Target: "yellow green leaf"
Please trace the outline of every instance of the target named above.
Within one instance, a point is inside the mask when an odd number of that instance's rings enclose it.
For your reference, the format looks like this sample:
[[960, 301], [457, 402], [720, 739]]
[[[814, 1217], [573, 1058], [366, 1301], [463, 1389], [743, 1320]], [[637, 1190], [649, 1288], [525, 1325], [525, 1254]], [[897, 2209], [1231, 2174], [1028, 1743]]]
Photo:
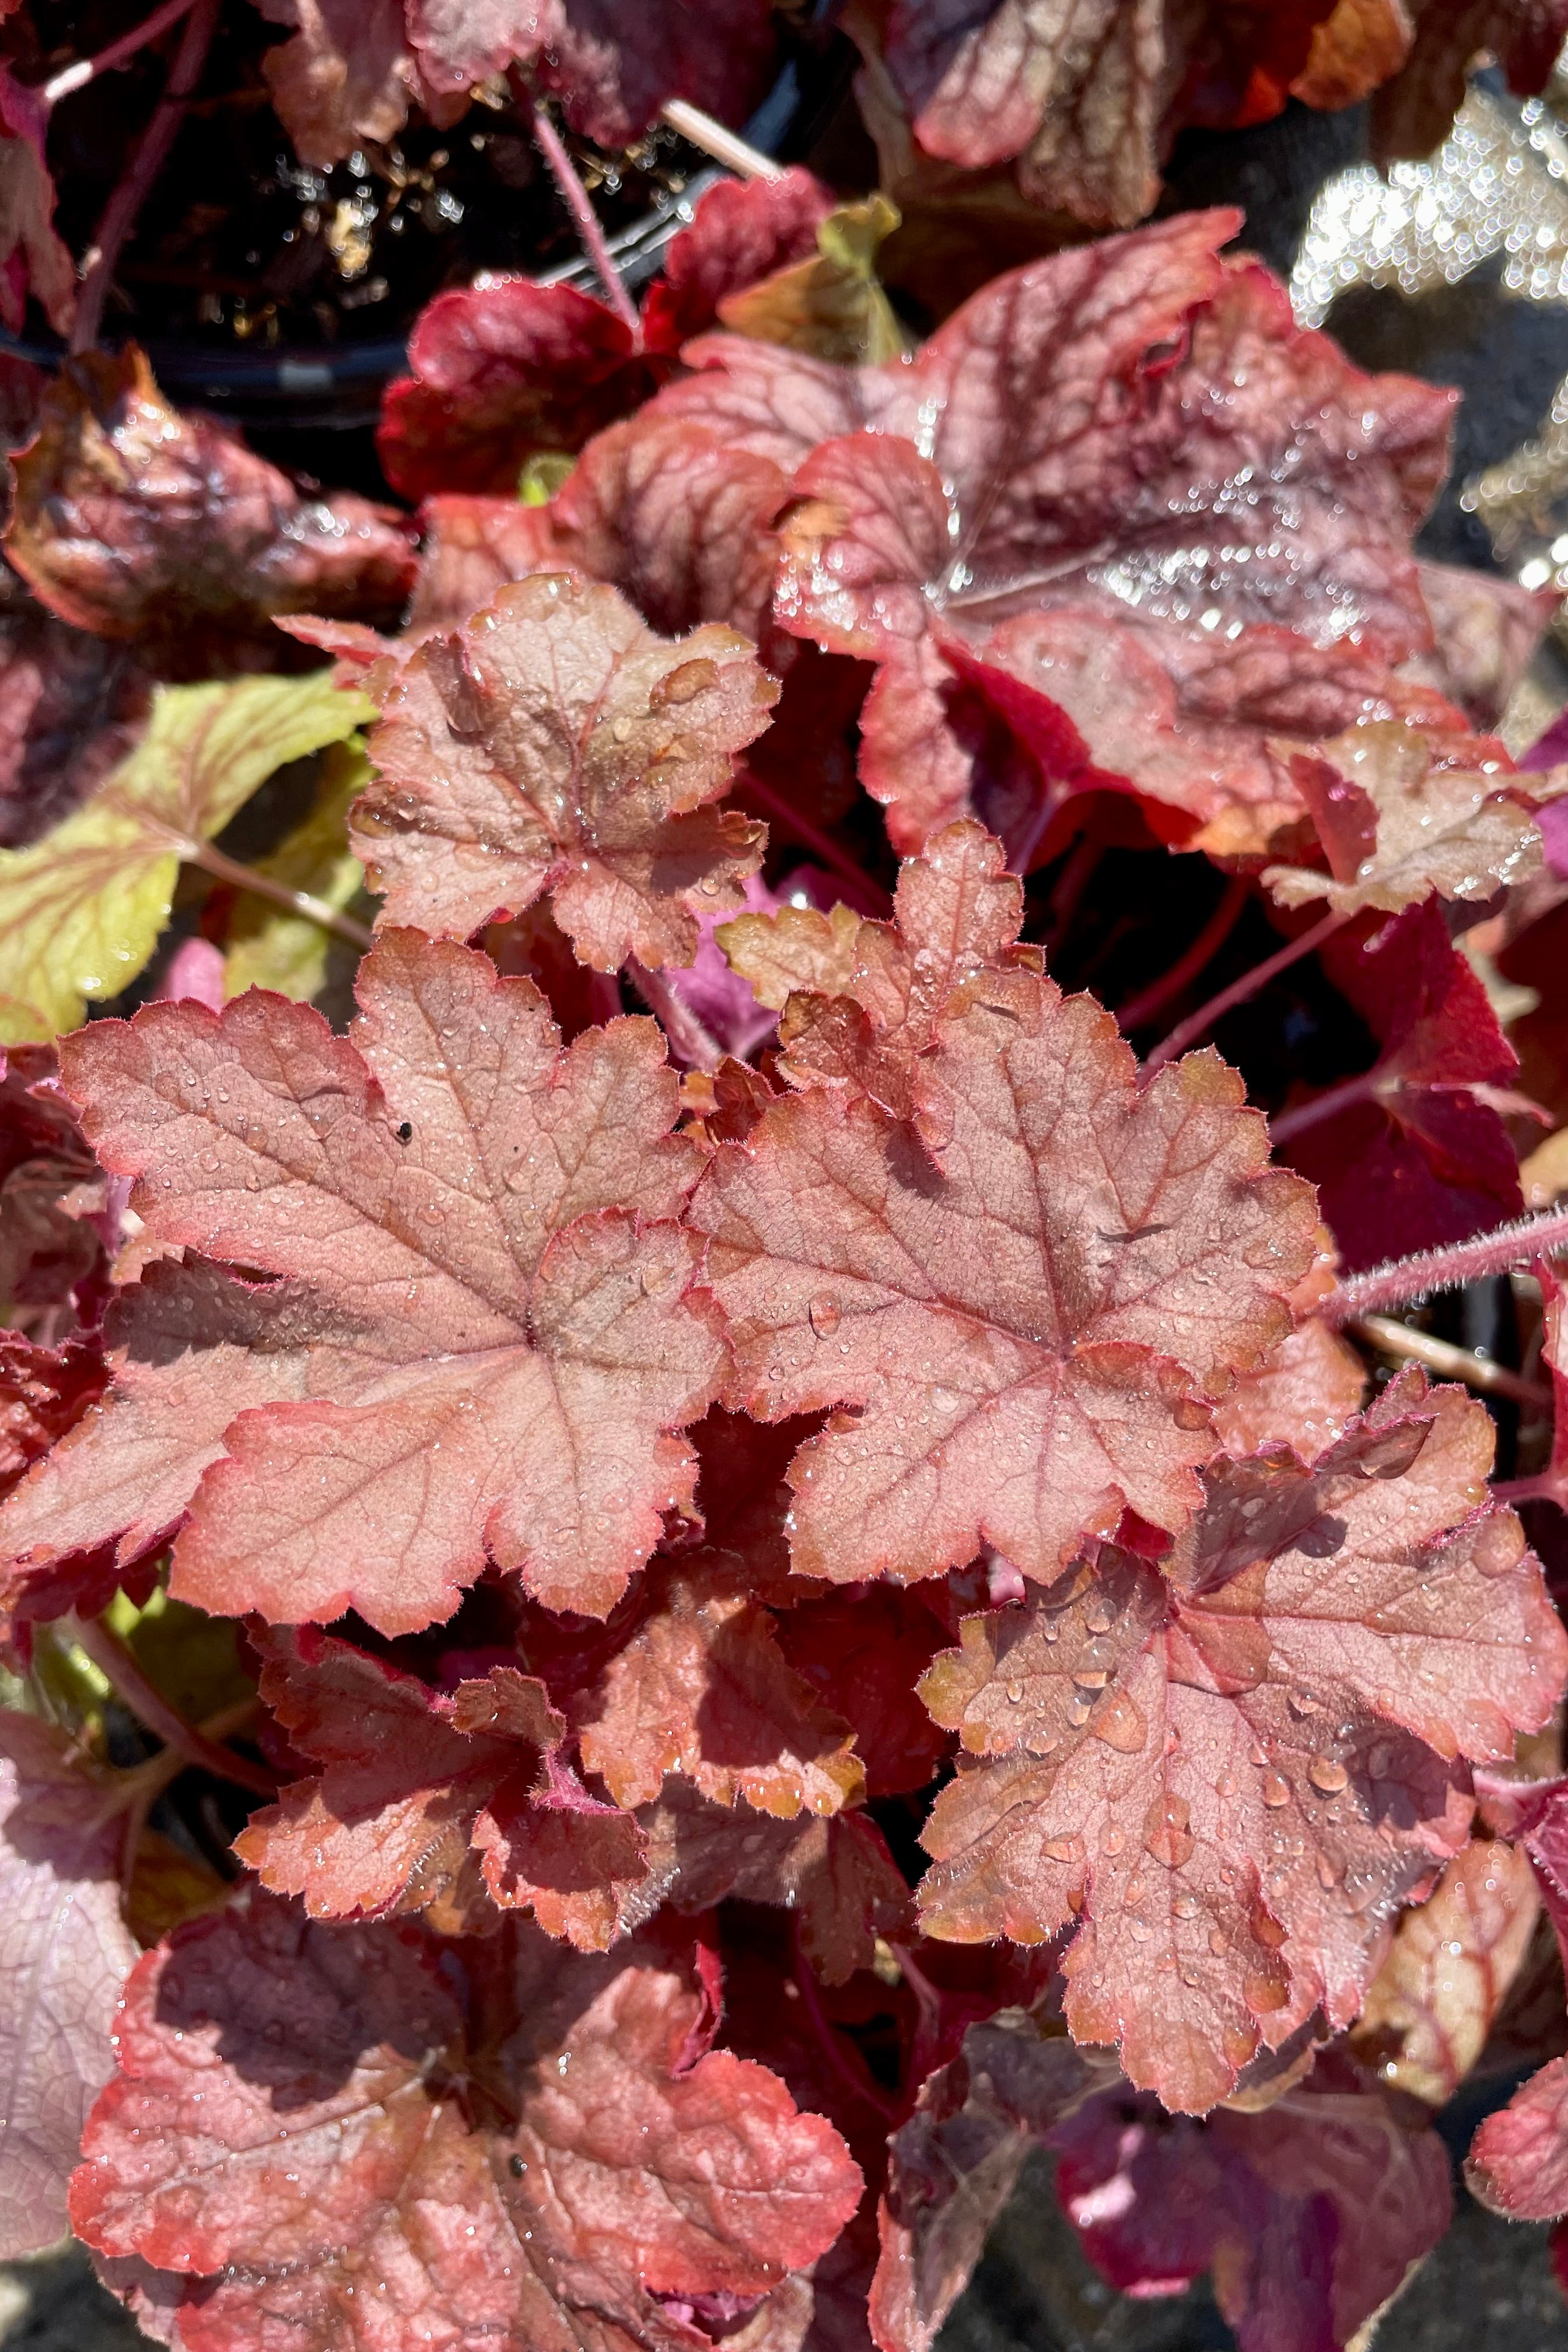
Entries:
[[35, 845], [0, 855], [0, 1044], [47, 1039], [82, 1022], [86, 1000], [115, 996], [145, 967], [167, 920], [179, 863], [195, 858], [258, 787], [282, 765], [344, 738], [375, 713], [357, 691], [341, 689], [326, 669], [302, 677], [264, 677], [158, 690], [145, 738], [84, 805]]
[[733, 331], [841, 364], [883, 364], [902, 357], [907, 348], [903, 332], [875, 271], [876, 256], [882, 243], [900, 223], [899, 211], [883, 194], [837, 207], [818, 226], [816, 257], [784, 268], [719, 304], [721, 320]]
[[[336, 913], [343, 912], [363, 886], [363, 868], [348, 845], [346, 821], [348, 809], [371, 779], [370, 765], [358, 740], [332, 746], [325, 755], [317, 801], [310, 814], [270, 856], [256, 861], [254, 870], [292, 891], [306, 894]], [[229, 928], [225, 978], [225, 995], [235, 996], [255, 984], [307, 1003], [325, 985], [331, 938], [320, 923], [247, 892], [238, 898]]]

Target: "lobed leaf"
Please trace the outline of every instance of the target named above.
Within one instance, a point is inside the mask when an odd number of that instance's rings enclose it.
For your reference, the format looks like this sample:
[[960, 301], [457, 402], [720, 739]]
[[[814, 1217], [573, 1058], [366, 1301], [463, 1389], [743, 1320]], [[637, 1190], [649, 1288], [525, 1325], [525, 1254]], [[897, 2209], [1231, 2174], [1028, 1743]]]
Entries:
[[700, 1245], [672, 1221], [699, 1168], [697, 1148], [671, 1135], [678, 1095], [652, 1024], [619, 1020], [563, 1053], [539, 992], [468, 950], [392, 931], [360, 968], [360, 1020], [342, 1040], [311, 1011], [256, 991], [213, 1016], [193, 1004], [146, 1006], [132, 1024], [96, 1023], [70, 1043], [65, 1075], [106, 1166], [138, 1180], [132, 1198], [155, 1246], [218, 1260], [154, 1266], [120, 1306], [116, 1394], [14, 1497], [0, 1542], [28, 1570], [119, 1538], [121, 1560], [137, 1558], [192, 1512], [175, 1549], [174, 1591], [221, 1614], [258, 1612], [276, 1623], [331, 1619], [351, 1605], [384, 1632], [412, 1631], [447, 1615], [489, 1558], [554, 1605], [604, 1614], [658, 1539], [664, 1512], [690, 1498], [696, 1464], [672, 1432], [701, 1415], [717, 1385], [722, 1352], [710, 1309], [691, 1288]]
[[544, 574], [501, 592], [493, 605], [453, 635], [429, 640], [380, 688], [384, 717], [370, 744], [381, 778], [355, 810], [351, 833], [392, 922], [412, 919], [447, 937], [466, 937], [499, 912], [521, 913], [544, 891], [582, 961], [613, 971], [632, 954], [648, 965], [689, 963], [698, 946], [697, 905], [722, 910], [760, 860], [762, 830], [739, 815], [708, 807], [728, 788], [734, 754], [762, 730], [773, 693], [746, 642], [726, 628], [700, 630], [674, 645], [656, 636], [612, 589]]
[[937, 1660], [921, 1687], [937, 1720], [957, 1730], [969, 1761], [934, 1806], [922, 1840], [937, 1862], [920, 1892], [928, 1932], [970, 1941], [1002, 1933], [1034, 1942], [1080, 1920], [1066, 1959], [1068, 2021], [1081, 2041], [1120, 2042], [1127, 2074], [1173, 2108], [1201, 2111], [1225, 2096], [1260, 2045], [1276, 2048], [1318, 2007], [1336, 2025], [1354, 2018], [1375, 1965], [1379, 1925], [1465, 1842], [1470, 1802], [1455, 1759], [1511, 1756], [1514, 1731], [1543, 1721], [1568, 1665], [1568, 1645], [1512, 1514], [1482, 1510], [1491, 1427], [1480, 1405], [1407, 1374], [1310, 1468], [1281, 1448], [1209, 1471], [1205, 1508], [1161, 1570], [1108, 1547], [1019, 1607], [964, 1620], [961, 1648]]
[[521, 2352], [542, 2344], [645, 2345], [653, 2352], [688, 2352], [683, 2301], [795, 2294], [788, 2278], [826, 2250], [859, 2198], [860, 2175], [829, 2123], [800, 2113], [767, 2070], [708, 2048], [707, 2000], [690, 1969], [657, 1943], [633, 1944], [603, 1959], [571, 1958], [526, 1927], [478, 1952], [489, 2002], [476, 1985], [468, 2022], [428, 1958], [387, 1926], [327, 1928], [263, 1895], [244, 1908], [182, 1929], [133, 1972], [121, 2021], [120, 2073], [90, 2118], [72, 2192], [73, 2225], [99, 2252], [185, 2275], [176, 2327], [184, 2352], [263, 2352], [284, 2326], [303, 2352], [424, 2334]]

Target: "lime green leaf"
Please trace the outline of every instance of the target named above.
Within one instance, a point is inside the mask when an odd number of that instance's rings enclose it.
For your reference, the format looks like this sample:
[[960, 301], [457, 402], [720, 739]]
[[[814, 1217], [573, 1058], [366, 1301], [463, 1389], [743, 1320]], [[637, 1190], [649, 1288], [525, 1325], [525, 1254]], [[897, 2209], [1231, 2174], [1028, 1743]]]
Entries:
[[875, 273], [878, 248], [900, 224], [900, 215], [882, 194], [874, 195], [837, 208], [817, 227], [818, 256], [787, 267], [720, 303], [720, 319], [733, 331], [841, 364], [885, 364], [904, 357], [907, 346], [900, 323]]
[[166, 923], [180, 861], [195, 858], [276, 769], [343, 738], [375, 713], [356, 691], [340, 689], [324, 670], [303, 677], [251, 677], [226, 684], [160, 688], [144, 739], [86, 803], [41, 841], [24, 850], [0, 854], [0, 1044], [43, 1039], [80, 1024], [88, 1000], [115, 996], [144, 968]]
[[[342, 913], [363, 887], [363, 867], [347, 845], [347, 810], [369, 782], [373, 772], [358, 740], [331, 747], [325, 756], [317, 803], [310, 814], [270, 856], [256, 862], [255, 871]], [[325, 983], [331, 940], [320, 923], [248, 893], [240, 895], [229, 927], [225, 979], [226, 996], [236, 996], [255, 984], [306, 1003], [313, 999]]]

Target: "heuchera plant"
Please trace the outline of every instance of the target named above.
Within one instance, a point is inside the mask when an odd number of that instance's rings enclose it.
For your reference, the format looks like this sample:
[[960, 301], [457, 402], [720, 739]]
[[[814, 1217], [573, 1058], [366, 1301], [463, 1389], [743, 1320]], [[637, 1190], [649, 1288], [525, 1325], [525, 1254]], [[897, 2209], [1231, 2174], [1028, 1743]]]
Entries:
[[[1034, 2146], [1089, 2258], [1117, 2287], [1166, 2294], [1207, 2272], [1245, 2352], [1347, 2347], [1448, 2224], [1449, 2167], [1430, 2116], [1477, 2074], [1547, 2063], [1480, 2126], [1469, 2178], [1505, 2213], [1568, 2213], [1568, 2063], [1551, 1928], [1568, 1940], [1568, 1785], [1555, 1728], [1568, 1638], [1519, 1514], [1555, 1563], [1568, 1483], [1561, 1290], [1568, 1088], [1552, 751], [1518, 766], [1494, 728], [1547, 614], [1536, 598], [1417, 561], [1413, 538], [1447, 467], [1448, 394], [1355, 369], [1237, 246], [1237, 215], [1178, 215], [1001, 274], [914, 342], [875, 271], [896, 215], [791, 170], [711, 191], [640, 305], [507, 278], [439, 295], [383, 409], [384, 467], [416, 513], [297, 486], [218, 423], [174, 409], [134, 347], [19, 379], [0, 731], [0, 1588], [8, 1664], [0, 1719], [0, 2251], [32, 2252], [72, 2226], [151, 2338], [185, 2352], [928, 2351]], [[1436, 107], [1489, 12], [1361, 6], [1193, 10], [1180, 58], [1160, 9], [1109, 11], [1136, 51], [1140, 145], [1036, 9], [900, 5], [858, 22], [871, 91], [902, 93], [929, 160], [1017, 168], [1037, 201], [1068, 174], [1091, 223], [1137, 218], [1177, 120], [1244, 120], [1359, 71]], [[308, 159], [526, 68], [579, 131], [625, 139], [674, 90], [739, 111], [772, 39], [764, 10], [686, 52], [613, 6], [278, 5], [274, 94]], [[1415, 1299], [1509, 1276], [1510, 1363], [1398, 1318]], [[1003, 119], [986, 79], [1016, 49], [1031, 61]]]

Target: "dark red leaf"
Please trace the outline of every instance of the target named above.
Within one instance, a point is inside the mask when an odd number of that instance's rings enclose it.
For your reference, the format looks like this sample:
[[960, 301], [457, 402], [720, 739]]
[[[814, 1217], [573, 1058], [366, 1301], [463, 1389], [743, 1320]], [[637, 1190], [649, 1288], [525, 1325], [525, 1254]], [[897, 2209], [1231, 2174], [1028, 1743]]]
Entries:
[[816, 254], [816, 228], [834, 208], [834, 193], [806, 170], [794, 165], [773, 176], [751, 180], [721, 179], [698, 200], [689, 226], [677, 234], [666, 250], [663, 274], [650, 286], [642, 311], [645, 343], [652, 351], [677, 352], [685, 341], [716, 324], [721, 302], [785, 267]]
[[392, 487], [412, 499], [448, 491], [514, 496], [523, 464], [535, 451], [574, 451], [614, 419], [636, 407], [654, 388], [656, 380], [624, 321], [600, 300], [565, 286], [542, 286], [522, 278], [496, 278], [482, 285], [441, 292], [421, 313], [409, 341], [410, 375], [393, 382], [384, 396], [376, 447]]
[[1283, 1145], [1294, 1165], [1319, 1183], [1321, 1205], [1347, 1268], [1352, 1271], [1409, 1251], [1459, 1240], [1520, 1213], [1517, 1153], [1487, 1090], [1509, 1087], [1519, 1066], [1477, 976], [1450, 941], [1438, 903], [1431, 898], [1363, 935], [1347, 932], [1326, 945], [1323, 957], [1330, 976], [1380, 1039], [1383, 1050], [1354, 1101], [1290, 1135]]
[[1115, 2287], [1142, 2297], [1178, 2292], [1205, 2270], [1212, 2270], [1216, 2298], [1244, 2352], [1344, 2352], [1365, 2321], [1396, 2293], [1409, 2270], [1443, 2235], [1453, 2210], [1447, 2153], [1436, 2134], [1406, 2115], [1343, 2061], [1321, 2061], [1313, 2076], [1258, 2114], [1220, 2113], [1203, 2124], [1163, 2116], [1153, 2101], [1107, 2091], [1047, 2135], [1059, 2156], [1057, 2189], [1090, 2259]]
[[119, 354], [86, 353], [68, 362], [45, 397], [39, 435], [15, 462], [16, 491], [5, 551], [43, 603], [61, 618], [109, 638], [168, 646], [187, 663], [203, 643], [267, 631], [278, 615], [312, 611], [372, 618], [399, 610], [414, 581], [414, 551], [405, 525], [389, 509], [349, 495], [310, 499], [226, 428], [203, 415], [182, 416], [160, 394], [142, 353], [132, 344]]
[[539, 74], [545, 86], [558, 93], [569, 122], [598, 145], [619, 150], [643, 136], [666, 100], [677, 96], [725, 121], [741, 124], [765, 95], [775, 58], [775, 37], [769, 0], [668, 0], [654, 13], [634, 0], [567, 0], [553, 20]]
[[827, 1706], [853, 1725], [856, 1751], [865, 1765], [867, 1795], [876, 1797], [921, 1790], [930, 1782], [946, 1751], [948, 1741], [922, 1706], [914, 1688], [943, 1638], [944, 1630], [918, 1593], [907, 1595], [880, 1585], [860, 1594], [842, 1592], [803, 1603], [782, 1617], [777, 1627], [778, 1643], [790, 1665]]

